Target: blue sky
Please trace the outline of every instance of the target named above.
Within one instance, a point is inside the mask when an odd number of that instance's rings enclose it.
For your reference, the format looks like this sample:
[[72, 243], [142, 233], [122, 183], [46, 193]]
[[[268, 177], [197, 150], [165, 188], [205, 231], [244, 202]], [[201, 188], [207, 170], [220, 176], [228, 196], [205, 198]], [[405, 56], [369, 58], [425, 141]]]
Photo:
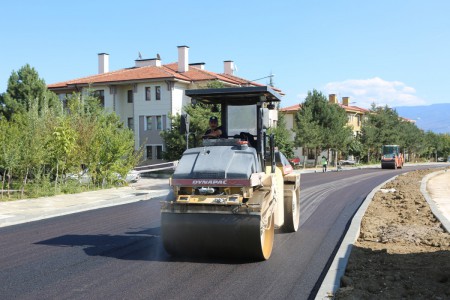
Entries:
[[[286, 94], [281, 107], [303, 102], [307, 92], [316, 89], [326, 94], [334, 93], [340, 97], [349, 96], [354, 105], [368, 108], [373, 101], [378, 105], [398, 106], [449, 103], [450, 85], [450, 1], [440, 0], [316, 1], [243, 1], [228, 0], [224, 1], [132, 1], [23, 1], [3, 2], [0, 23], [0, 93], [5, 92], [11, 72], [18, 70], [27, 63], [34, 67], [47, 84], [97, 74], [97, 54], [103, 52], [110, 53], [110, 70], [132, 67], [139, 51], [143, 58], [153, 58], [159, 53], [163, 63], [177, 62], [177, 45], [189, 45], [189, 63], [204, 62], [207, 70], [222, 73], [224, 60], [233, 60], [237, 66], [236, 75], [251, 80], [274, 74], [274, 84]], [[269, 79], [262, 79], [260, 83], [267, 84]]]

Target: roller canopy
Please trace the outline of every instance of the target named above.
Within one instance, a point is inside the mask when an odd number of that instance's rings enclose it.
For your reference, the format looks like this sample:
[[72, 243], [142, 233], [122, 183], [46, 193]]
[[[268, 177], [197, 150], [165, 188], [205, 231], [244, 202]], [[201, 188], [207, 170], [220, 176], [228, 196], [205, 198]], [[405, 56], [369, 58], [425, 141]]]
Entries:
[[277, 92], [266, 86], [260, 86], [256, 87], [227, 88], [213, 89], [201, 89], [185, 90], [185, 95], [206, 104], [217, 104], [226, 103], [229, 105], [252, 105], [261, 102], [279, 102], [281, 97]]

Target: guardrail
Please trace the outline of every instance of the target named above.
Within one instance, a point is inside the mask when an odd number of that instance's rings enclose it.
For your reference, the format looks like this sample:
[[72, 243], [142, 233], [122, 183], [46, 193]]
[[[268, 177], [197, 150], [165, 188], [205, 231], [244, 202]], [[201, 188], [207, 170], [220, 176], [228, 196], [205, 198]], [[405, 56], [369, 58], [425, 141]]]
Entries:
[[159, 164], [155, 164], [137, 167], [134, 168], [134, 172], [135, 171], [141, 174], [142, 173], [154, 172], [155, 171], [175, 169], [178, 163], [178, 161], [173, 161], [171, 162], [163, 163]]

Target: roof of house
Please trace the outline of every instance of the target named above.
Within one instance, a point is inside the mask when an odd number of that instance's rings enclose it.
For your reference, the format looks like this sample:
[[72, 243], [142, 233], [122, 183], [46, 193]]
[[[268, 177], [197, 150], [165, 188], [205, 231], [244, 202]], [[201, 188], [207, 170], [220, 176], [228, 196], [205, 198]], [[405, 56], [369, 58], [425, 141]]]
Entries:
[[344, 105], [340, 103], [339, 102], [339, 106], [343, 108], [346, 111], [350, 111], [363, 113], [364, 114], [369, 112], [369, 110], [367, 109], [355, 106], [350, 106]]
[[[63, 88], [68, 88], [72, 86], [105, 83], [109, 83], [109, 84], [129, 81], [130, 82], [153, 79], [175, 79], [188, 82], [197, 81], [202, 81], [219, 80], [234, 85], [240, 86], [244, 85], [257, 86], [263, 86], [263, 85], [229, 74], [219, 74], [196, 67], [190, 66], [188, 71], [182, 73], [178, 72], [178, 62], [166, 64], [159, 67], [157, 66], [147, 66], [126, 68], [115, 71], [80, 78], [57, 83], [49, 84], [48, 88], [52, 89]], [[273, 89], [282, 94], [280, 89], [274, 88]]]
[[282, 108], [278, 111], [285, 112], [295, 112], [300, 109], [301, 105], [302, 104], [296, 104], [294, 105], [283, 108]]
[[[343, 108], [346, 111], [358, 112], [364, 114], [369, 112], [369, 110], [367, 109], [355, 106], [347, 106], [340, 103], [339, 102], [339, 106]], [[295, 112], [301, 108], [301, 104], [297, 104], [283, 108], [280, 109], [281, 112], [289, 113], [290, 112]]]

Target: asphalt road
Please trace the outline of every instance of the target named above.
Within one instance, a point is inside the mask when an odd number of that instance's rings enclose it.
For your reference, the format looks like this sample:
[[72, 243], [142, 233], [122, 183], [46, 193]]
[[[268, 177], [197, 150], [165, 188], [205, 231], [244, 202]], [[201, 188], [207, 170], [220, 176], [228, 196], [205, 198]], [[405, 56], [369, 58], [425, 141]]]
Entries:
[[400, 173], [422, 167], [418, 166], [395, 170], [367, 169], [337, 172], [302, 174], [301, 211], [301, 224], [298, 233], [276, 234], [274, 248], [271, 258], [264, 262], [255, 262], [228, 260], [179, 259], [170, 257], [163, 249], [160, 240], [160, 198], [80, 213], [8, 227], [0, 229], [0, 299], [234, 299], [306, 299], [314, 297], [352, 216], [370, 191], [383, 182]]

